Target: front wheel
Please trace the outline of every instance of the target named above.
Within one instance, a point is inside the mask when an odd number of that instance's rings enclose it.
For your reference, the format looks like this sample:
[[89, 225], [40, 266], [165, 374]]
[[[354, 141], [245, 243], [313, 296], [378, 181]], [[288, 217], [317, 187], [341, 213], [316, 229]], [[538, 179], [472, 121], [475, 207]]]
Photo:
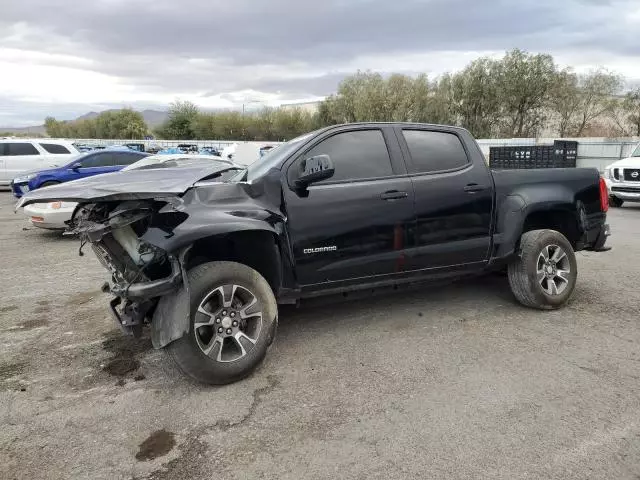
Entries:
[[536, 230], [523, 233], [521, 238], [520, 251], [519, 257], [508, 266], [508, 277], [512, 292], [518, 301], [525, 306], [540, 309], [556, 309], [562, 307], [569, 299], [575, 287], [577, 276], [577, 264], [572, 246], [563, 234], [553, 230]]
[[218, 385], [235, 382], [247, 376], [261, 363], [274, 337], [277, 324], [277, 303], [268, 282], [256, 271], [245, 265], [232, 262], [210, 262], [199, 265], [188, 272], [191, 316], [189, 332], [168, 346], [168, 352], [182, 371], [199, 382]]

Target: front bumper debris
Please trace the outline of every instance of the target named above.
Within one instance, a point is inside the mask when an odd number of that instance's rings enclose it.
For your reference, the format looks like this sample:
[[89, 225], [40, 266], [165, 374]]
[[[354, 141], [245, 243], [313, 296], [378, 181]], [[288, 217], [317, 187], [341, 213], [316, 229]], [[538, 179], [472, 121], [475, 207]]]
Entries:
[[109, 303], [111, 314], [119, 327], [126, 335], [140, 336], [146, 319], [152, 315], [159, 298], [176, 291], [182, 286], [185, 273], [181, 265], [188, 249], [185, 249], [181, 254], [179, 259], [172, 255], [168, 257], [171, 264], [171, 274], [163, 279], [133, 283], [125, 285], [119, 284], [110, 285], [106, 282], [101, 289], [106, 293], [110, 293], [116, 296]]
[[123, 307], [119, 307], [123, 302], [122, 297], [114, 297], [109, 303], [111, 313], [117, 324], [124, 334], [139, 337], [142, 332], [142, 327], [145, 319], [150, 311], [156, 303], [151, 301], [141, 302], [132, 302], [125, 299]]
[[171, 267], [171, 274], [167, 277], [162, 279], [150, 281], [134, 283], [125, 285], [117, 284], [113, 285], [109, 290], [115, 296], [134, 301], [141, 301], [165, 295], [173, 291], [181, 285], [182, 281], [182, 271], [179, 260], [174, 256], [169, 256]]

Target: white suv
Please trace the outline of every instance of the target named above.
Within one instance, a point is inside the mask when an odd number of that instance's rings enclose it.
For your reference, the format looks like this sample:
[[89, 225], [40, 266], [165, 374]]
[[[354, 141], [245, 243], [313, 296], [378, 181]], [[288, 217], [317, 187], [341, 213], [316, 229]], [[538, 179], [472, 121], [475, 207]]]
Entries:
[[0, 185], [9, 185], [12, 179], [25, 172], [52, 168], [64, 165], [80, 153], [71, 142], [63, 140], [39, 139], [16, 139], [0, 139]]
[[606, 167], [603, 175], [605, 179], [609, 192], [609, 202], [612, 207], [621, 207], [625, 201], [632, 202], [640, 202], [640, 143], [629, 157], [618, 161]]

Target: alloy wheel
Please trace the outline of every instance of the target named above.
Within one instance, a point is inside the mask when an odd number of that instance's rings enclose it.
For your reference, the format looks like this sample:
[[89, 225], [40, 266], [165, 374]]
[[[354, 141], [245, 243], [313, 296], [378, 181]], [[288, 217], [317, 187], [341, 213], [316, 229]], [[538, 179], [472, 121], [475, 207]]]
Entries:
[[245, 357], [254, 347], [261, 333], [262, 327], [262, 315], [261, 306], [255, 294], [246, 288], [235, 284], [230, 284], [216, 287], [206, 295], [200, 304], [196, 313], [194, 325], [194, 333], [198, 344], [203, 353], [209, 357], [219, 362], [233, 362]]
[[542, 249], [538, 257], [537, 264], [537, 279], [544, 291], [549, 295], [561, 295], [568, 285], [571, 277], [571, 267], [569, 259], [564, 249], [557, 245], [548, 245]]

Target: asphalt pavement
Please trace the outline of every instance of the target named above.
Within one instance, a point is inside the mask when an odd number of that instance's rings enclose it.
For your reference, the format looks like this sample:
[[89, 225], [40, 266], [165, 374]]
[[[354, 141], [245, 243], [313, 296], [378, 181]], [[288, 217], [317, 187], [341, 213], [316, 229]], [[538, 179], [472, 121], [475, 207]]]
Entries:
[[13, 200], [7, 192], [0, 192], [0, 478], [5, 479], [367, 479], [475, 479], [479, 478], [640, 479], [640, 204], [610, 211], [612, 252], [578, 254], [579, 280], [573, 297], [566, 309], [550, 312], [531, 311], [515, 303], [504, 278], [493, 276], [441, 286], [427, 286], [351, 301], [282, 309], [278, 335], [263, 365], [245, 381], [219, 388], [198, 385], [178, 373], [163, 352], [153, 350], [147, 337], [137, 340], [121, 336], [107, 310], [107, 297], [98, 290], [107, 275], [88, 247], [80, 257], [78, 240], [29, 226], [21, 214], [13, 214]]

